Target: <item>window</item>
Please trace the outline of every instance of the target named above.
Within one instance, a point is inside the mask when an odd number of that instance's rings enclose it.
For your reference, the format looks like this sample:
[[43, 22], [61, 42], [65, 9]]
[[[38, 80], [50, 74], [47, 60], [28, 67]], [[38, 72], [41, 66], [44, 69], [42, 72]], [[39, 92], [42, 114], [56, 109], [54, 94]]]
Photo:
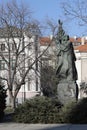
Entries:
[[31, 50], [32, 48], [32, 43], [29, 43], [28, 45], [28, 49]]
[[46, 52], [45, 51], [44, 55], [47, 56], [49, 55], [49, 51], [47, 49]]
[[11, 65], [13, 71], [15, 66], [15, 61], [14, 58], [11, 62]]
[[0, 70], [5, 70], [5, 62], [1, 60], [0, 61]]
[[28, 65], [29, 67], [31, 63], [31, 59], [28, 59]]
[[32, 58], [28, 59], [28, 66], [30, 66], [33, 62]]
[[1, 44], [1, 51], [4, 51], [5, 49], [5, 44]]
[[13, 43], [12, 45], [12, 51], [16, 50], [15, 49], [15, 45]]
[[31, 80], [32, 79], [28, 78], [28, 91], [32, 90], [31, 89]]
[[36, 91], [38, 91], [38, 78], [36, 76]]
[[73, 44], [74, 46], [78, 46], [82, 44], [79, 42], [74, 42]]
[[12, 62], [12, 70], [14, 70], [15, 64], [16, 63]]

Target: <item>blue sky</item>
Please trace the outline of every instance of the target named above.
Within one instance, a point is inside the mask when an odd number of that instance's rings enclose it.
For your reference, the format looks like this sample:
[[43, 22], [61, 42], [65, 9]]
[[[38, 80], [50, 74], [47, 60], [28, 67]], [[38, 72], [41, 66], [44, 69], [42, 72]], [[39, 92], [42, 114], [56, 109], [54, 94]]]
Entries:
[[[66, 1], [68, 0], [15, 0], [19, 3], [22, 1], [24, 1], [22, 2], [26, 4], [25, 5], [30, 7], [30, 8], [33, 12], [33, 17], [41, 22], [45, 22], [44, 21], [47, 17], [56, 21], [54, 22], [57, 22], [59, 18], [60, 19], [63, 21], [64, 21], [64, 17], [62, 13], [61, 2]], [[78, 25], [75, 20], [74, 21], [68, 22], [65, 21], [63, 25], [64, 25], [64, 28], [67, 33], [71, 36], [82, 36], [84, 33], [84, 28], [78, 26]], [[8, 1], [12, 1], [10, 0], [0, 0], [0, 5], [2, 2], [5, 3]]]

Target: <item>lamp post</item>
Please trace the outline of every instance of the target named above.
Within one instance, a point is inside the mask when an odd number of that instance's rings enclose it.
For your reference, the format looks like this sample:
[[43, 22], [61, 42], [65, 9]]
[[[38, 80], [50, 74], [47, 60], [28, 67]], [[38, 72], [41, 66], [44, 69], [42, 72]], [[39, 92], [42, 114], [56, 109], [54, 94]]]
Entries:
[[[24, 102], [26, 98], [26, 94], [25, 85], [25, 79], [23, 83], [22, 83], [24, 87]], [[25, 73], [25, 49], [24, 51], [24, 75]]]
[[35, 81], [36, 87], [36, 91], [38, 91], [38, 37], [40, 33], [40, 31], [35, 25], [32, 31], [33, 36], [34, 34], [34, 42], [35, 56]]
[[[24, 57], [24, 61], [23, 68], [24, 66], [23, 73], [24, 75], [25, 73], [25, 46], [24, 37], [23, 35], [22, 44], [22, 48], [24, 48], [23, 59]], [[21, 101], [25, 101], [26, 97], [25, 82], [25, 78], [22, 84], [23, 86], [23, 91], [22, 89], [23, 92], [23, 96], [22, 94], [23, 98], [22, 96], [23, 100]]]
[[35, 65], [35, 74], [36, 86], [36, 91], [38, 91], [38, 74], [37, 76], [38, 68], [38, 35], [36, 35], [35, 38], [35, 62], [36, 60]]

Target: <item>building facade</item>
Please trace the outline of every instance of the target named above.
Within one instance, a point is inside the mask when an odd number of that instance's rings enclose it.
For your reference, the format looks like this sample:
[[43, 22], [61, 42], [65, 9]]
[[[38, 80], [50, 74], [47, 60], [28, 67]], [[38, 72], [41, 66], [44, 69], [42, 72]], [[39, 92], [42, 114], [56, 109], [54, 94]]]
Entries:
[[25, 99], [31, 98], [36, 95], [40, 94], [40, 76], [39, 69], [40, 69], [38, 57], [39, 57], [39, 41], [37, 37], [37, 40], [35, 36], [33, 36], [29, 38], [28, 36], [24, 34], [23, 39], [22, 41], [20, 37], [15, 36], [12, 40], [12, 37], [1, 37], [0, 40], [0, 77], [1, 81], [5, 86], [7, 90], [7, 104], [9, 104], [11, 99], [10, 100], [10, 96], [8, 86], [11, 82], [12, 83], [11, 90], [12, 88], [13, 95], [13, 97], [15, 93], [17, 88], [16, 86], [22, 81], [23, 77], [24, 76], [25, 76], [24, 81], [21, 85], [20, 89], [17, 95], [16, 101], [17, 103], [21, 103], [24, 102]]

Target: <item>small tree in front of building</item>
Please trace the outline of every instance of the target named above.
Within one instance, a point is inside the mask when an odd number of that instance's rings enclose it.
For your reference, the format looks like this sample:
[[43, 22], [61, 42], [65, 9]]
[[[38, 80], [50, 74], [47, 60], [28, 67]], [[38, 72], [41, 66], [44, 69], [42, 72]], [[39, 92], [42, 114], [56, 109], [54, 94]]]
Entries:
[[[36, 47], [36, 37], [34, 38], [33, 30], [36, 31], [38, 27], [36, 23], [32, 21], [32, 25], [31, 22], [31, 11], [21, 3], [21, 5], [17, 4], [16, 1], [12, 1], [12, 2], [9, 3], [9, 2], [4, 5], [0, 6], [0, 49], [1, 47], [0, 56], [0, 69], [1, 73], [0, 78], [2, 80], [6, 83], [8, 90], [9, 94], [9, 98], [10, 104], [9, 104], [12, 108], [16, 108], [15, 104], [18, 93], [22, 86], [27, 82], [25, 81], [26, 77], [29, 77], [30, 79], [29, 75], [30, 71], [36, 63], [40, 56], [36, 57], [35, 58], [35, 54], [37, 50], [35, 52], [30, 49], [32, 44], [34, 47], [34, 49], [38, 49]], [[31, 25], [33, 26], [28, 26]], [[31, 38], [31, 42], [30, 40]], [[29, 65], [28, 63], [29, 61]]]
[[5, 90], [3, 85], [0, 83], [0, 122], [3, 118], [4, 114], [4, 110], [6, 107], [6, 96], [7, 98], [6, 94], [6, 90]]
[[43, 66], [41, 70], [41, 88], [43, 95], [48, 97], [52, 97], [56, 96], [57, 88], [57, 80], [55, 72], [55, 69], [51, 66]]

